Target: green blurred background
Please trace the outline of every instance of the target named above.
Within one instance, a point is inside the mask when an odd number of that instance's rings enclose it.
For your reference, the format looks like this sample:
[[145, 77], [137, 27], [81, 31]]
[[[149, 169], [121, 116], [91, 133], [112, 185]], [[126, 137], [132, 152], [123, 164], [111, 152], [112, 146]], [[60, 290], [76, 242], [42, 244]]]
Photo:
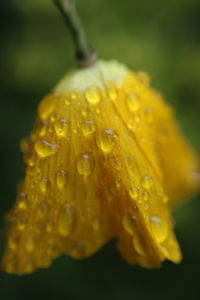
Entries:
[[[178, 119], [187, 136], [196, 149], [200, 153], [200, 141], [199, 137], [200, 119], [200, 0], [170, 0], [166, 1], [152, 0], [77, 0], [78, 7], [92, 44], [96, 47], [100, 56], [109, 59], [117, 59], [135, 70], [146, 70], [151, 76], [153, 86], [162, 91], [168, 101], [176, 107]], [[3, 252], [4, 214], [11, 208], [15, 200], [16, 184], [22, 176], [21, 157], [18, 145], [21, 138], [28, 135], [34, 121], [38, 102], [74, 64], [71, 40], [60, 16], [54, 7], [51, 0], [0, 0], [0, 25], [1, 35], [0, 39], [1, 79], [0, 133], [1, 185], [0, 218], [1, 233], [0, 248]], [[174, 213], [177, 221], [176, 232], [182, 247], [184, 258], [180, 266], [165, 262], [161, 270], [147, 270], [126, 264], [120, 257], [112, 242], [90, 258], [81, 261], [77, 261], [65, 256], [55, 260], [50, 268], [41, 270], [29, 275], [19, 277], [0, 273], [0, 300], [61, 299], [96, 299], [113, 300], [130, 299], [198, 299], [200, 295], [200, 205], [198, 195], [193, 201], [186, 203]]]

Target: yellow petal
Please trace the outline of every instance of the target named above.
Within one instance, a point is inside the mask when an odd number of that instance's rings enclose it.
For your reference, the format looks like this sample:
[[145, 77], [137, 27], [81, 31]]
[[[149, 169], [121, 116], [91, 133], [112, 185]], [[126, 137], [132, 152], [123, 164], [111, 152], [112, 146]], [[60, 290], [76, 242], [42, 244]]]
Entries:
[[16, 204], [9, 216], [7, 245], [3, 261], [4, 268], [7, 272], [20, 274], [29, 273], [39, 268], [49, 266], [53, 258], [65, 253], [76, 258], [87, 257], [99, 249], [110, 239], [115, 238], [122, 256], [130, 263], [134, 263], [147, 267], [157, 267], [165, 258], [178, 263], [182, 257], [173, 230], [173, 224], [170, 214], [170, 203], [196, 190], [195, 181], [187, 178], [197, 170], [196, 157], [182, 137], [169, 109], [158, 94], [148, 86], [148, 77], [143, 73], [132, 73], [125, 67], [115, 62], [98, 62], [95, 66], [70, 73], [39, 105], [37, 122], [29, 138], [21, 143], [26, 165], [26, 173], [24, 182], [18, 195]]
[[173, 205], [182, 200], [186, 197], [197, 191], [199, 186], [199, 160], [195, 152], [194, 152], [186, 139], [184, 139], [175, 119], [173, 110], [163, 100], [160, 94], [150, 87], [147, 75], [145, 77], [144, 73], [139, 72], [137, 73], [130, 73], [124, 83], [123, 88], [119, 90], [119, 96], [113, 101], [119, 115], [127, 125], [158, 176], [162, 181], [165, 191], [168, 195], [170, 204]]

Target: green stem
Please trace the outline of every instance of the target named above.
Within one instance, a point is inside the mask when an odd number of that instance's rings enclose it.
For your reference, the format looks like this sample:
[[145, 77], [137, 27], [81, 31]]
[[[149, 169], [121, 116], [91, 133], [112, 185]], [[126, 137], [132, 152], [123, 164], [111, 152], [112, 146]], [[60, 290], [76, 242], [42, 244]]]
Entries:
[[86, 37], [86, 35], [77, 12], [75, 4], [75, 0], [53, 0], [60, 11], [63, 17], [65, 22], [71, 33], [75, 48], [75, 54], [77, 62], [79, 67], [86, 67], [91, 65], [95, 63], [97, 59], [96, 53], [94, 51], [90, 45]]

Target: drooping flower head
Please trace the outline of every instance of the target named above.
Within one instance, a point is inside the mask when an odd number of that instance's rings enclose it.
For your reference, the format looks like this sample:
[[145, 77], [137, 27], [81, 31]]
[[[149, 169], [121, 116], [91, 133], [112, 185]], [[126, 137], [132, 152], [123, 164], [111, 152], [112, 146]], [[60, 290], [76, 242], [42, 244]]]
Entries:
[[30, 137], [21, 143], [26, 167], [25, 178], [18, 194], [16, 203], [8, 217], [8, 227], [7, 244], [3, 261], [3, 267], [7, 272], [19, 274], [29, 273], [39, 268], [49, 266], [53, 259], [64, 253], [76, 258], [84, 258], [94, 253], [111, 239], [116, 239], [120, 253], [127, 262], [146, 267], [158, 267], [165, 258], [176, 263], [181, 260], [181, 253], [173, 230], [174, 224], [171, 214], [171, 208], [175, 203], [197, 191], [198, 159], [188, 143], [183, 137], [174, 118], [174, 112], [164, 101], [159, 93], [149, 86], [149, 78], [144, 72], [132, 72], [123, 65], [113, 61], [97, 61], [94, 65], [69, 73], [39, 105], [37, 120]]

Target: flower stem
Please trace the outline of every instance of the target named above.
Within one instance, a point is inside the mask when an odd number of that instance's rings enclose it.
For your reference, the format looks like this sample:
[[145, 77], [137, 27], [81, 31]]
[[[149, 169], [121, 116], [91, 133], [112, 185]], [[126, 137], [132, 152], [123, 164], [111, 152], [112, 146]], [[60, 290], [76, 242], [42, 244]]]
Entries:
[[86, 35], [81, 22], [75, 6], [75, 0], [53, 0], [56, 5], [60, 11], [66, 24], [69, 29], [71, 33], [75, 48], [75, 56], [79, 67], [86, 67], [91, 65], [95, 63], [97, 59], [96, 53], [94, 51], [90, 45], [86, 37]]

